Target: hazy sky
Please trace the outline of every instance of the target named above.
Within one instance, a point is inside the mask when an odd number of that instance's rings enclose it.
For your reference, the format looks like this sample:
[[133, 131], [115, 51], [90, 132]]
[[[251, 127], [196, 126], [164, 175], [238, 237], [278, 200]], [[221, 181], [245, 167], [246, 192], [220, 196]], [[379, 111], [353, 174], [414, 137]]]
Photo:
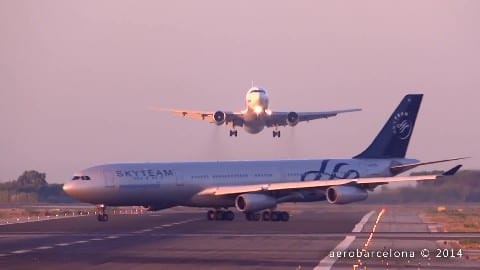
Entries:
[[[407, 155], [425, 161], [463, 156], [474, 157], [464, 163], [467, 169], [480, 169], [480, 106], [480, 1], [171, 1], [29, 1], [0, 0], [0, 182], [15, 179], [25, 170], [34, 169], [47, 173], [48, 182], [65, 182], [75, 171], [100, 163], [120, 162], [290, 158], [351, 157], [364, 149], [372, 140], [404, 95], [408, 93], [425, 93], [424, 99]], [[242, 110], [246, 91], [252, 80], [269, 91], [271, 110], [316, 111], [360, 107], [363, 111], [282, 129], [282, 138], [273, 140], [270, 129], [252, 136], [239, 129], [239, 138], [228, 138], [228, 128], [147, 110], [149, 105], [200, 110]], [[453, 164], [425, 168], [445, 168]]]

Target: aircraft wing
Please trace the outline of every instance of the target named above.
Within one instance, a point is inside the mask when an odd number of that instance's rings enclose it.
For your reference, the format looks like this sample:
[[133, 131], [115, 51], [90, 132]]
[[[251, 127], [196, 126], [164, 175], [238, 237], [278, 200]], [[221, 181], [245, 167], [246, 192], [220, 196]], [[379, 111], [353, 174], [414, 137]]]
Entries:
[[[172, 109], [165, 109], [153, 107], [150, 107], [150, 110], [165, 112], [169, 112], [180, 116], [209, 121], [211, 123], [215, 123], [214, 116], [215, 112], [197, 111], [186, 110]], [[235, 124], [233, 125], [242, 127], [244, 122], [243, 118], [243, 114], [238, 112], [234, 112], [222, 111], [225, 115], [225, 124], [228, 125]]]
[[[332, 111], [318, 112], [294, 112], [298, 117], [298, 122], [308, 121], [317, 119], [333, 117], [340, 113], [343, 113], [360, 111], [362, 110], [358, 108], [353, 109], [339, 110]], [[293, 112], [272, 112], [270, 118], [267, 122], [268, 127], [280, 126], [284, 126], [288, 125], [287, 119], [289, 114]]]
[[205, 120], [212, 122], [213, 120], [213, 114], [215, 114], [211, 112], [193, 111], [180, 110], [170, 109], [166, 111], [168, 111], [176, 115], [179, 115], [184, 117], [188, 117], [196, 119]]
[[[336, 186], [352, 184], [362, 185], [375, 184], [379, 185], [382, 184], [386, 184], [392, 182], [410, 181], [431, 180], [436, 180], [440, 175], [424, 175], [422, 176], [385, 177], [364, 178], [348, 179], [322, 180], [314, 181], [281, 182], [275, 183], [262, 184], [227, 186], [221, 186], [208, 188], [197, 194], [200, 195], [212, 195], [216, 196], [240, 194], [244, 193], [261, 192], [304, 189], [313, 188], [326, 188], [332, 186]], [[460, 166], [457, 166], [443, 174], [444, 175], [451, 175], [457, 172]]]

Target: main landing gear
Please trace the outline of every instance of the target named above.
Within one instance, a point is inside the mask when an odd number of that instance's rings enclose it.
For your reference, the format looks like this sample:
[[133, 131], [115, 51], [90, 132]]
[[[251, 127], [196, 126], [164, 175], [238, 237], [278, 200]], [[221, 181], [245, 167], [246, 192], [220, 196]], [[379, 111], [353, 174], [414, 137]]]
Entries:
[[106, 206], [102, 204], [103, 205], [98, 205], [97, 207], [99, 211], [99, 212], [97, 216], [98, 221], [102, 222], [107, 221], [108, 221], [108, 215], [104, 212], [106, 212]]
[[277, 137], [277, 135], [280, 139], [281, 133], [282, 132], [275, 130], [273, 132], [273, 138]]
[[230, 130], [230, 137], [234, 136], [237, 137], [238, 133], [238, 131], [233, 129], [234, 130]]
[[217, 220], [215, 221], [221, 220], [225, 220], [230, 221], [234, 220], [235, 215], [234, 215], [233, 211], [229, 210], [226, 211], [222, 210], [209, 210], [207, 213], [207, 219], [210, 220]]
[[261, 219], [264, 221], [270, 221], [274, 222], [278, 221], [282, 221], [286, 222], [289, 221], [290, 216], [288, 212], [284, 211], [265, 211], [261, 213], [260, 212], [250, 213], [245, 213], [246, 219], [249, 221], [258, 221]]

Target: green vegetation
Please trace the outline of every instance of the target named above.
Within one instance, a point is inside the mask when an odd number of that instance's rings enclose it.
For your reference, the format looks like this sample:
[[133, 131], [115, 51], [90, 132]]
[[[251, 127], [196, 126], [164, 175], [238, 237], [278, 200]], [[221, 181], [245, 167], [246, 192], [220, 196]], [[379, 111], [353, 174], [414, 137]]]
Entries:
[[451, 210], [440, 212], [431, 212], [426, 214], [427, 220], [438, 223], [443, 224], [446, 231], [451, 232], [476, 232], [480, 231], [480, 215], [478, 212], [478, 207], [473, 209], [461, 209]]
[[51, 203], [60, 202], [74, 202], [74, 200], [64, 193], [62, 189], [62, 184], [48, 184], [46, 180], [46, 173], [40, 173], [34, 170], [26, 171], [16, 180], [4, 183], [0, 183], [0, 202], [47, 202]]
[[[443, 229], [447, 232], [472, 232], [476, 233], [480, 231], [480, 210], [478, 205], [474, 204], [475, 205], [468, 205], [465, 207], [454, 209], [454, 207], [450, 207], [450, 208], [442, 206], [441, 209], [437, 207], [437, 211], [429, 211], [425, 213], [425, 219], [430, 222], [441, 224]], [[480, 249], [480, 240], [474, 239], [460, 239], [459, 243], [462, 248], [469, 249]]]
[[[370, 194], [368, 201], [368, 203], [420, 203], [424, 202], [439, 203], [453, 203], [476, 202], [480, 202], [480, 171], [469, 170], [465, 170], [457, 173], [456, 175], [442, 178], [432, 181], [418, 181], [416, 187], [409, 186], [400, 188], [392, 189], [387, 186], [382, 186], [382, 191], [377, 193]], [[437, 172], [430, 172], [412, 173], [412, 175], [423, 175], [435, 173], [439, 173]]]

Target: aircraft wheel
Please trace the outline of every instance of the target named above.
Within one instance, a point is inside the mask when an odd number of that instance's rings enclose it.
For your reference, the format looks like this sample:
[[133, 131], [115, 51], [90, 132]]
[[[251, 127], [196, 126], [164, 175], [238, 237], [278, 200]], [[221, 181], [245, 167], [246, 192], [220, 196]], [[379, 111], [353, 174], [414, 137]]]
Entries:
[[271, 221], [274, 222], [279, 221], [280, 216], [279, 213], [280, 212], [273, 211], [271, 214]]
[[262, 220], [265, 221], [270, 221], [271, 219], [271, 212], [269, 211], [264, 211], [262, 214]]
[[253, 220], [255, 221], [259, 221], [261, 216], [259, 212], [255, 213], [253, 215]]
[[224, 220], [224, 212], [222, 211], [216, 211], [215, 214], [215, 220]]
[[289, 220], [289, 219], [290, 216], [288, 212], [284, 211], [285, 212], [280, 212], [280, 220], [286, 222], [290, 221]]
[[106, 214], [98, 214], [97, 216], [97, 220], [101, 222], [108, 221], [108, 215]]
[[229, 211], [231, 210], [227, 211], [226, 211], [224, 215], [225, 219], [226, 220], [230, 221], [234, 220], [234, 215], [233, 211]]
[[213, 210], [209, 210], [207, 213], [207, 220], [215, 220], [215, 211]]

